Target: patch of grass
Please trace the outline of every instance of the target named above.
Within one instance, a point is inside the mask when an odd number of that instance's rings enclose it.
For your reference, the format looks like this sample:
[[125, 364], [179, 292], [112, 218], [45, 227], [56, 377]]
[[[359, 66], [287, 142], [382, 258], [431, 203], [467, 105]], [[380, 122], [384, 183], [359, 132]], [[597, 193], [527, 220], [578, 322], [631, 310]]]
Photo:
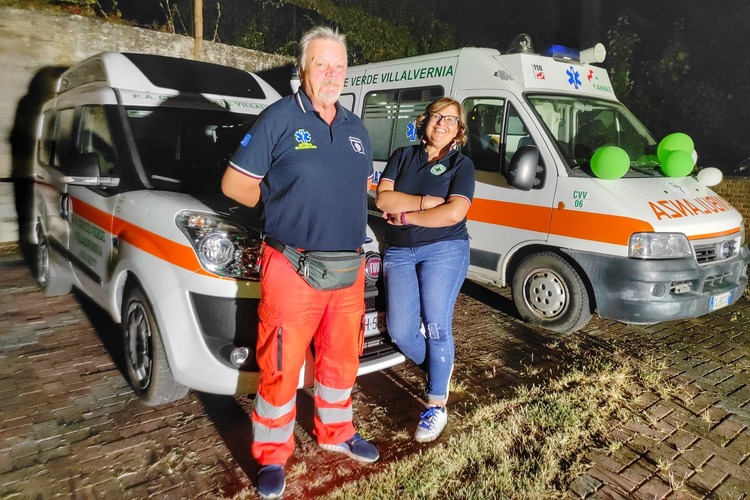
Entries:
[[541, 498], [562, 496], [567, 484], [585, 468], [583, 460], [586, 450], [602, 442], [621, 406], [625, 406], [634, 374], [630, 365], [596, 359], [585, 366], [576, 367], [541, 386], [520, 387], [507, 399], [488, 401], [461, 419], [451, 419], [453, 434], [447, 441], [387, 465], [380, 472], [344, 485], [330, 492], [327, 498], [488, 498], [492, 497]]

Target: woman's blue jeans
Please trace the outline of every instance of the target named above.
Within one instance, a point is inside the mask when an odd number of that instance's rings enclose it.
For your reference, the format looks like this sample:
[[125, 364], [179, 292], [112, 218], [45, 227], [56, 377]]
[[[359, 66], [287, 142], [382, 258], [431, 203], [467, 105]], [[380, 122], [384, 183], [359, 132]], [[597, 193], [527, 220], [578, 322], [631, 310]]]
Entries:
[[404, 354], [427, 372], [426, 394], [429, 402], [446, 403], [448, 395], [448, 388], [454, 361], [454, 344], [452, 332], [452, 321], [455, 302], [468, 270], [469, 258], [469, 240], [441, 241], [418, 247], [399, 247], [387, 246], [384, 253], [384, 274], [387, 302], [387, 323], [390, 336]]

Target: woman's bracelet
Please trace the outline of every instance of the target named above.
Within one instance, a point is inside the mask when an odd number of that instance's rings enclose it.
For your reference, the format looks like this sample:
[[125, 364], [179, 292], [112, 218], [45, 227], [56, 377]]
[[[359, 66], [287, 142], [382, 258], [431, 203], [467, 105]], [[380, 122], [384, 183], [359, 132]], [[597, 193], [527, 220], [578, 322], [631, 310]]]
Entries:
[[405, 226], [410, 224], [406, 221], [406, 212], [401, 212], [400, 219], [401, 225]]

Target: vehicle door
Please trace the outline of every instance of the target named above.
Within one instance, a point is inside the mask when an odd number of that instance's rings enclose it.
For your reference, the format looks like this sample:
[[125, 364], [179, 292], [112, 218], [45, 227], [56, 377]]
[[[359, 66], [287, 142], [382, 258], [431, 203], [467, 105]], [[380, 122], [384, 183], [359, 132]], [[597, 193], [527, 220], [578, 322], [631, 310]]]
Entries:
[[[544, 132], [540, 129], [522, 102], [509, 93], [496, 90], [486, 91], [458, 91], [454, 97], [462, 103], [467, 114], [467, 142], [461, 151], [474, 160], [476, 184], [475, 196], [468, 215], [468, 227], [471, 238], [471, 271], [477, 274], [496, 279], [499, 272], [504, 284], [504, 270], [509, 254], [521, 245], [546, 242], [549, 234], [551, 209], [557, 180], [557, 172]], [[525, 191], [510, 187], [505, 176], [517, 150], [528, 145], [537, 146], [539, 154], [536, 180], [532, 189]]]
[[81, 106], [76, 138], [76, 149], [70, 163], [69, 173], [72, 181], [68, 186], [68, 220], [70, 229], [69, 252], [74, 274], [81, 289], [98, 303], [104, 304], [108, 295], [107, 287], [111, 281], [116, 248], [112, 233], [113, 218], [118, 200], [119, 161], [105, 107], [100, 105]]
[[45, 239], [50, 251], [61, 256], [65, 264], [68, 269], [65, 273], [67, 282], [71, 279], [67, 254], [69, 238], [69, 229], [68, 224], [69, 214], [68, 187], [65, 181], [66, 175], [62, 167], [68, 163], [73, 150], [73, 142], [76, 111], [74, 107], [60, 109], [50, 108], [41, 115], [39, 139], [37, 146], [35, 170], [35, 202], [40, 224], [38, 238]]

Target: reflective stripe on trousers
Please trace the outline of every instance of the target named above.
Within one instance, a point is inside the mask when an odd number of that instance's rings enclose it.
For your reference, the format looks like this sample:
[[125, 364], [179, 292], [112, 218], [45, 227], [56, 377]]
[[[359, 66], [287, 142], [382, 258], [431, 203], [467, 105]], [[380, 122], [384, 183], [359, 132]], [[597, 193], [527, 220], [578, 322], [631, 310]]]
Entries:
[[260, 370], [258, 392], [252, 414], [253, 430], [252, 452], [259, 464], [284, 464], [295, 448], [293, 430], [296, 417], [296, 393], [302, 366], [311, 341], [315, 348], [315, 404], [314, 433], [321, 444], [336, 444], [349, 439], [355, 432], [352, 422], [351, 389], [355, 381], [363, 335], [364, 293], [364, 263], [357, 281], [352, 287], [340, 290], [323, 292], [312, 288], [297, 274], [284, 256], [266, 245], [263, 252], [261, 281], [262, 297], [258, 310], [259, 323], [258, 328], [257, 359]]

